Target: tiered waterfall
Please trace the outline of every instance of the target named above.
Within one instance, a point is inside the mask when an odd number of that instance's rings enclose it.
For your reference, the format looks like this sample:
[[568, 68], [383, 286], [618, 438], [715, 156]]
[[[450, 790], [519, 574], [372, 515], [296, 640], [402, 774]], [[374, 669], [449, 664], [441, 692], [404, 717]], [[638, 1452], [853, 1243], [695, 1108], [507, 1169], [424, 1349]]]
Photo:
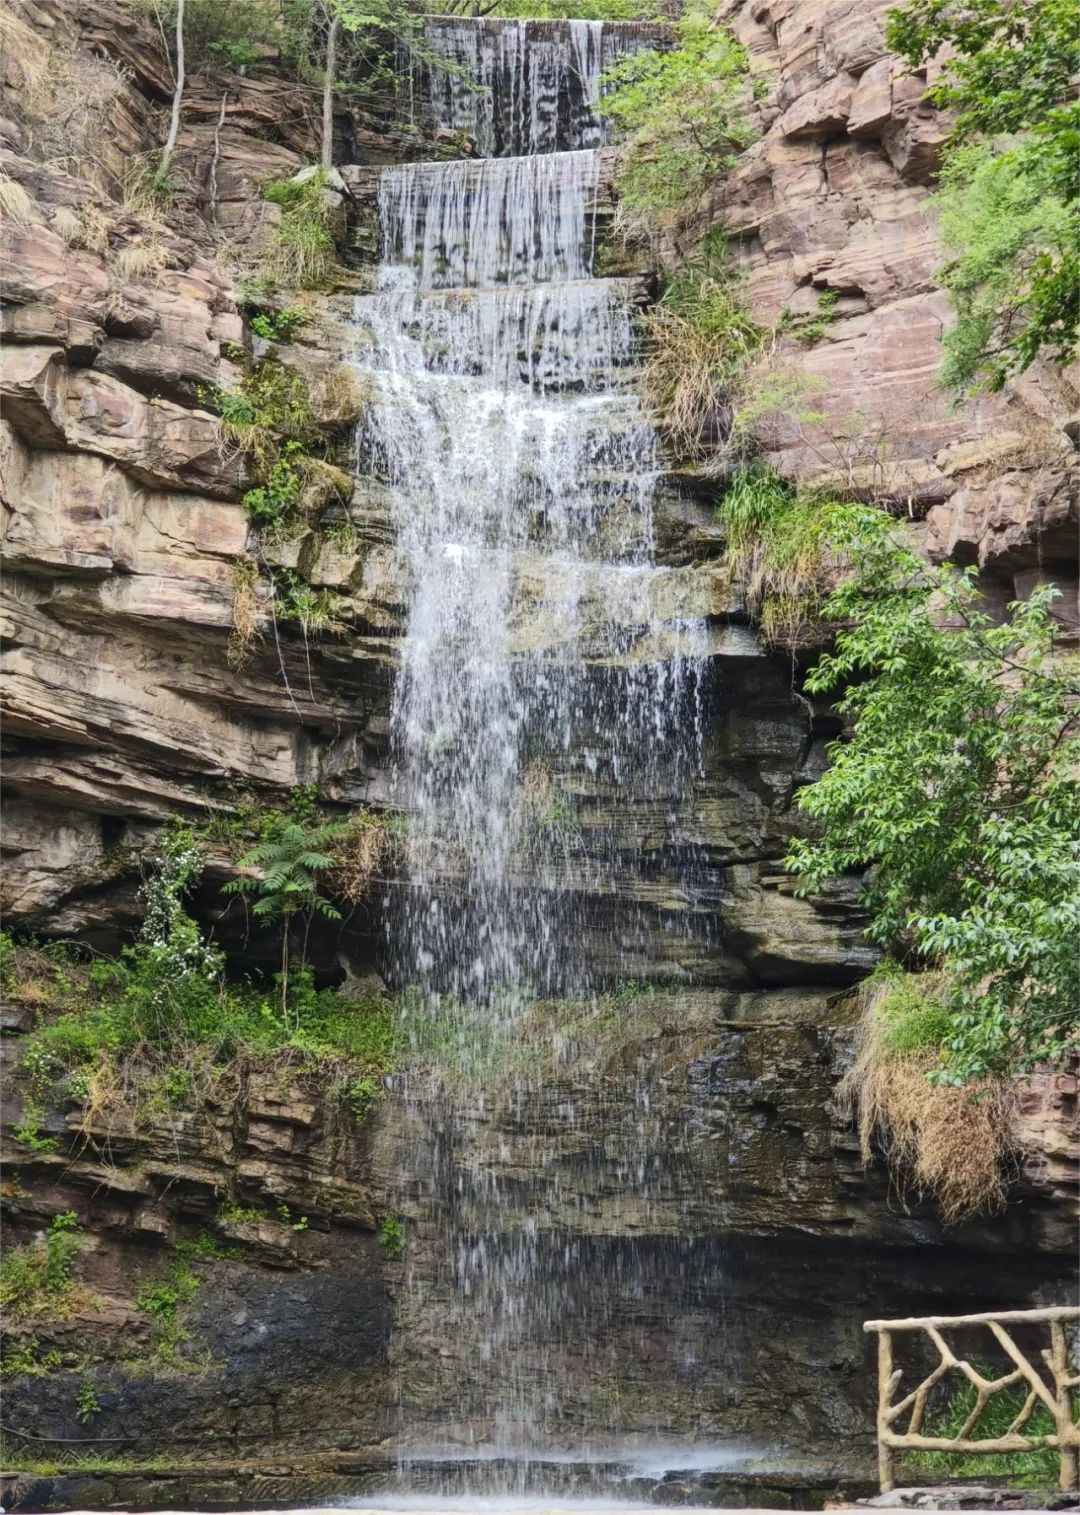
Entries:
[[[699, 766], [701, 672], [706, 631], [676, 593], [678, 575], [654, 564], [653, 501], [660, 470], [655, 432], [635, 390], [637, 280], [592, 278], [601, 127], [596, 112], [602, 65], [647, 39], [639, 27], [463, 21], [430, 24], [427, 43], [455, 66], [447, 75], [425, 66], [415, 84], [435, 125], [465, 134], [484, 156], [387, 168], [379, 181], [382, 256], [378, 293], [357, 299], [357, 360], [371, 395], [357, 441], [359, 466], [386, 490], [408, 581], [408, 617], [391, 719], [399, 804], [407, 819], [407, 880], [387, 905], [388, 967], [399, 988], [413, 987], [418, 1061], [435, 1062], [436, 1098], [430, 1077], [411, 1088], [417, 1124], [401, 1193], [412, 1229], [399, 1350], [409, 1359], [409, 1322], [439, 1300], [455, 1376], [434, 1416], [411, 1405], [405, 1369], [402, 1433], [406, 1445], [476, 1444], [514, 1455], [565, 1444], [594, 1415], [569, 1412], [551, 1351], [581, 1332], [579, 1399], [600, 1386], [606, 1318], [649, 1286], [632, 1246], [618, 1261], [617, 1276], [598, 1277], [583, 1242], [559, 1231], [557, 1171], [546, 1196], [517, 1194], [495, 1179], [474, 1150], [475, 1124], [494, 1103], [546, 1102], [566, 1130], [577, 1129], [576, 1107], [559, 1099], [559, 1060], [521, 1056], [534, 1034], [536, 1002], [558, 994], [580, 1015], [622, 993], [635, 963], [632, 910], [597, 967], [596, 930], [579, 899], [617, 898], [627, 868], [626, 835], [657, 853], [666, 847]], [[646, 1200], [659, 1180], [647, 1100], [630, 1097], [619, 1151], [620, 1183]], [[611, 794], [620, 816], [596, 801]]]

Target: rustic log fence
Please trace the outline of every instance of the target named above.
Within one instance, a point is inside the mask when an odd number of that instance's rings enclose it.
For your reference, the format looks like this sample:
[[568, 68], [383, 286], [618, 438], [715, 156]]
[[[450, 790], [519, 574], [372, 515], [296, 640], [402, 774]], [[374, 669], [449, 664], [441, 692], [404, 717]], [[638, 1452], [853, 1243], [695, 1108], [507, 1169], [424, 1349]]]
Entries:
[[[877, 1425], [880, 1488], [884, 1492], [894, 1489], [896, 1450], [928, 1450], [974, 1454], [1031, 1452], [1046, 1447], [1058, 1449], [1062, 1490], [1077, 1487], [1080, 1434], [1073, 1409], [1080, 1378], [1071, 1361], [1067, 1323], [1080, 1324], [1080, 1306], [967, 1315], [866, 1321], [863, 1330], [878, 1334], [878, 1396]], [[958, 1373], [976, 1388], [975, 1404], [954, 1438], [925, 1434], [924, 1419], [933, 1388], [951, 1372]], [[894, 1366], [894, 1336], [921, 1332], [936, 1348], [940, 1361], [917, 1386], [894, 1403], [893, 1397], [904, 1371]], [[986, 1376], [949, 1346], [945, 1333], [984, 1327], [1014, 1367], [996, 1379]], [[1018, 1384], [1027, 1387], [1026, 1399], [1004, 1434], [973, 1440], [981, 1415], [997, 1394]], [[1049, 1345], [1040, 1352], [1050, 1379], [1015, 1342], [1008, 1326], [1048, 1330]], [[1027, 1428], [1037, 1407], [1046, 1408], [1055, 1423], [1053, 1434], [1032, 1434]], [[906, 1428], [896, 1428], [906, 1414]]]

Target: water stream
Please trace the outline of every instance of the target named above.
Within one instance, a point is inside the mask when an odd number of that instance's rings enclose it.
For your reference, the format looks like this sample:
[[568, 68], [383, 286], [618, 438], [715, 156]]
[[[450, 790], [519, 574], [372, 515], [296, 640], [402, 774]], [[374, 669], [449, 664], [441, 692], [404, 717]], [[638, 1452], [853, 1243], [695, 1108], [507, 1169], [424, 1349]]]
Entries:
[[[431, 25], [428, 39], [459, 71], [415, 80], [430, 125], [468, 134], [484, 157], [390, 167], [379, 182], [382, 253], [378, 293], [356, 300], [356, 358], [372, 396], [357, 439], [358, 465], [387, 488], [409, 585], [407, 623], [391, 716], [398, 804], [408, 820], [408, 878], [387, 906], [388, 972], [415, 995], [411, 1030], [428, 1075], [410, 1078], [404, 1100], [411, 1114], [394, 1159], [410, 1238], [399, 1321], [403, 1451], [475, 1448], [521, 1460], [620, 1429], [609, 1350], [645, 1328], [656, 1290], [716, 1295], [715, 1263], [674, 1244], [659, 1252], [623, 1236], [614, 1248], [564, 1225], [575, 1202], [564, 1189], [555, 1147], [587, 1145], [604, 1121], [617, 1135], [607, 1158], [621, 1199], [647, 1221], [665, 1186], [661, 1151], [670, 1150], [639, 1069], [601, 1080], [587, 1109], [569, 1074], [591, 1042], [627, 1018], [636, 990], [620, 983], [636, 959], [632, 910], [598, 966], [588, 900], [619, 896], [645, 836], [654, 856], [669, 849], [699, 768], [706, 627], [681, 595], [678, 573], [654, 565], [653, 507], [660, 467], [655, 433], [635, 391], [637, 281], [591, 277], [601, 126], [596, 114], [601, 66], [648, 39], [641, 27], [465, 21]], [[510, 1143], [520, 1138], [542, 1183], [508, 1183], [501, 1169]]]

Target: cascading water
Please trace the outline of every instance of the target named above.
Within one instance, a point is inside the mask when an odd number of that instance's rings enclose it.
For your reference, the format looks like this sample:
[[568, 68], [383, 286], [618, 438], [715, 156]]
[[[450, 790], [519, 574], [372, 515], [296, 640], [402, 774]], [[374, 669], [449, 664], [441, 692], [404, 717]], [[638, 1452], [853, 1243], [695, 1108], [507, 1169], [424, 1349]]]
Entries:
[[[412, 1236], [400, 1326], [402, 1359], [425, 1350], [409, 1323], [436, 1307], [452, 1345], [450, 1378], [434, 1408], [403, 1399], [402, 1445], [469, 1443], [505, 1453], [532, 1454], [615, 1417], [599, 1405], [606, 1323], [647, 1295], [658, 1263], [627, 1244], [598, 1271], [594, 1248], [559, 1229], [560, 1175], [554, 1168], [543, 1192], [507, 1190], [474, 1147], [495, 1109], [512, 1124], [540, 1106], [557, 1128], [587, 1142], [582, 1113], [563, 1085], [563, 1064], [580, 1050], [574, 1037], [557, 1038], [550, 1058], [531, 1065], [521, 1052], [535, 1037], [537, 997], [565, 995], [587, 1022], [634, 958], [632, 910], [598, 969], [594, 945], [605, 924], [588, 919], [582, 899], [617, 898], [631, 861], [620, 852], [635, 831], [657, 854], [669, 845], [699, 766], [700, 688], [707, 632], [678, 596], [678, 574], [653, 566], [652, 502], [659, 474], [656, 436], [634, 390], [636, 281], [590, 278], [598, 164], [595, 107], [600, 61], [616, 54], [619, 29], [574, 22], [536, 43], [524, 24], [462, 22], [430, 29], [430, 38], [485, 86], [467, 93], [458, 74], [429, 100], [438, 125], [468, 130], [482, 149], [533, 155], [399, 166], [380, 175], [381, 291], [356, 301], [357, 357], [371, 395], [358, 438], [358, 463], [386, 486], [409, 579], [407, 627], [391, 716], [400, 806], [408, 821], [408, 878], [387, 905], [389, 971], [399, 986], [415, 986], [417, 1055], [435, 1063], [440, 1085], [409, 1083], [414, 1125], [396, 1159]], [[645, 1093], [628, 1074], [619, 1093], [617, 1181], [646, 1217], [664, 1194], [660, 1136]], [[576, 1335], [582, 1378], [568, 1394], [553, 1365]], [[576, 77], [578, 110], [565, 107], [569, 77]], [[673, 1253], [665, 1263], [669, 1288], [682, 1263]], [[626, 46], [641, 45], [641, 28], [627, 27]]]
[[481, 158], [541, 154], [566, 149], [599, 147], [604, 137], [598, 113], [602, 71], [640, 47], [655, 46], [661, 30], [642, 24], [609, 25], [595, 20], [515, 21], [429, 17], [425, 24], [423, 55], [411, 54], [404, 71], [409, 79], [413, 117], [435, 127], [465, 136]]

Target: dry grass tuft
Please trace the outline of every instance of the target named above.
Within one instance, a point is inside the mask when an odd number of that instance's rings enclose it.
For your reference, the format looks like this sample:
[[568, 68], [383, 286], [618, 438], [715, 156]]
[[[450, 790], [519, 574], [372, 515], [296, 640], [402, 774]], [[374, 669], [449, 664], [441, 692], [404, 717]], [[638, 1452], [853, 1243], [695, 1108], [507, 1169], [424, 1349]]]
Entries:
[[73, 244], [98, 254], [106, 254], [109, 246], [109, 237], [116, 224], [116, 217], [111, 211], [96, 203], [88, 203], [81, 206], [78, 211], [79, 231]]
[[17, 227], [24, 228], [30, 224], [35, 206], [35, 200], [23, 186], [6, 174], [0, 174], [0, 216]]
[[720, 345], [713, 337], [696, 329], [691, 322], [660, 304], [643, 318], [649, 344], [648, 356], [641, 377], [643, 392], [678, 457], [690, 460], [703, 458], [713, 451], [730, 426], [731, 406], [719, 383], [717, 368]]
[[31, 109], [41, 102], [46, 89], [49, 61], [49, 45], [30, 25], [14, 15], [9, 9], [0, 9], [0, 51], [7, 80], [22, 96], [18, 103], [25, 109]]
[[336, 424], [355, 423], [361, 420], [371, 399], [371, 381], [369, 377], [360, 375], [350, 365], [342, 364], [329, 373], [319, 399], [318, 410], [321, 418]]
[[369, 811], [361, 811], [351, 816], [346, 830], [333, 844], [333, 852], [336, 859], [334, 874], [335, 887], [347, 898], [355, 902], [362, 900], [381, 869], [396, 853], [398, 841], [385, 816]]
[[703, 263], [688, 267], [671, 282], [662, 302], [643, 317], [649, 352], [642, 376], [644, 392], [677, 455], [689, 461], [704, 459], [726, 450], [732, 426], [735, 403], [744, 374], [766, 339], [766, 332], [753, 321], [741, 300], [739, 288], [716, 249], [708, 249]]
[[111, 260], [111, 268], [117, 278], [124, 282], [130, 282], [154, 278], [168, 265], [168, 254], [166, 248], [151, 232], [140, 240], [129, 243], [119, 249]]
[[252, 556], [245, 554], [238, 558], [233, 571], [233, 627], [228, 646], [227, 657], [229, 667], [235, 670], [243, 668], [250, 661], [260, 637], [260, 619], [257, 589], [260, 577], [258, 565]]
[[78, 213], [70, 207], [62, 205], [56, 207], [52, 213], [50, 220], [51, 227], [69, 247], [79, 245], [82, 235], [82, 222]]
[[941, 1029], [940, 982], [932, 975], [905, 975], [902, 980], [875, 976], [864, 989], [853, 1065], [838, 1088], [838, 1102], [849, 1116], [857, 1116], [862, 1158], [868, 1164], [877, 1139], [898, 1182], [934, 1194], [946, 1225], [1000, 1209], [1005, 1200], [1008, 1160], [1013, 1151], [1011, 1087], [1003, 1080], [983, 1079], [962, 1088], [931, 1083], [928, 1077], [939, 1064], [939, 1055], [927, 1042], [933, 1040], [932, 1026]]

